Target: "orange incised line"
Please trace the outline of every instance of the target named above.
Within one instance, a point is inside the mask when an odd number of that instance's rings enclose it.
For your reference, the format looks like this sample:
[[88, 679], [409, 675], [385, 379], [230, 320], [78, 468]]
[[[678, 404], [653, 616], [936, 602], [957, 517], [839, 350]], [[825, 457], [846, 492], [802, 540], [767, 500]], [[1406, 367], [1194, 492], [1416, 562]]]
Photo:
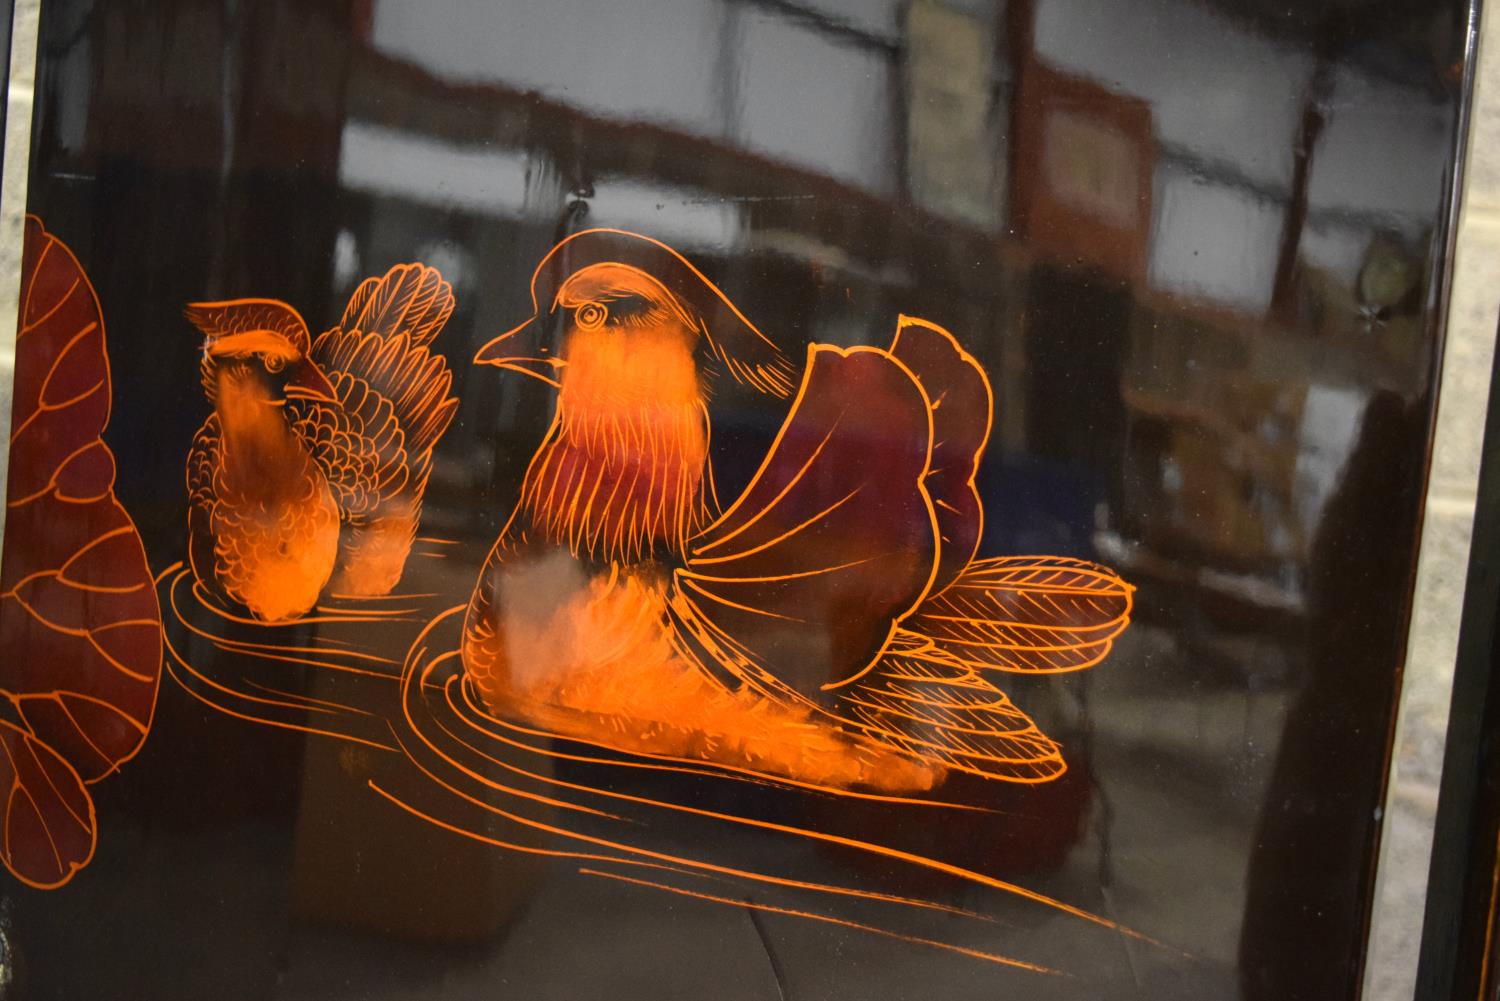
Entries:
[[292, 702], [279, 699], [259, 697], [236, 691], [214, 681], [193, 668], [189, 662], [181, 656], [168, 639], [167, 647], [172, 656], [189, 674], [208, 687], [232, 697], [245, 699], [247, 701], [285, 709], [313, 712], [329, 712], [301, 702]]
[[724, 606], [757, 615], [792, 622], [801, 622], [806, 621], [791, 616], [760, 609], [734, 602], [728, 599], [705, 590], [698, 583], [694, 576], [683, 574], [680, 578], [686, 586], [690, 587], [701, 596]]
[[693, 566], [700, 566], [727, 562], [747, 558], [769, 549], [796, 535], [836, 511], [858, 494], [858, 489], [847, 494], [838, 501], [822, 510], [795, 526], [754, 547], [723, 556], [705, 557], [694, 554]]
[[[24, 293], [21, 298], [22, 303], [29, 303], [35, 290], [35, 284], [42, 271], [47, 256], [53, 248], [63, 246], [59, 240], [48, 240], [43, 246], [34, 264]], [[29, 333], [35, 327], [29, 323], [22, 329], [21, 334]], [[86, 273], [80, 266], [78, 271], [86, 277]], [[34, 217], [40, 223], [40, 218]], [[68, 256], [72, 256], [70, 251]]]
[[[1086, 642], [1067, 644], [1031, 644], [1009, 643], [944, 636], [944, 642], [959, 643], [963, 645], [1037, 652], [1054, 652], [1083, 649], [1089, 647], [1101, 645], [1107, 646], [1111, 640], [1123, 632], [1129, 623], [1118, 623], [1107, 626], [1109, 631], [1102, 636], [1088, 638]], [[932, 620], [970, 623], [978, 625], [984, 624], [965, 619], [938, 615], [923, 615], [924, 620]], [[1051, 627], [1050, 631], [1083, 632], [1087, 630], [1070, 630], [1066, 627]], [[1029, 630], [1033, 628], [1045, 629], [1049, 627], [1020, 626]], [[1009, 627], [1011, 623], [999, 623]]]
[[[457, 411], [446, 362], [427, 348], [453, 311], [452, 290], [437, 271], [420, 264], [399, 264], [359, 285], [338, 325], [312, 340], [298, 311], [278, 299], [248, 298], [190, 305], [184, 314], [204, 334], [203, 380], [215, 410], [196, 434], [187, 465], [193, 571], [218, 593], [246, 607], [258, 621], [318, 620], [308, 614], [325, 593], [386, 596], [401, 578], [414, 540], [432, 449]], [[273, 469], [271, 476], [246, 475], [246, 469]], [[410, 611], [393, 608], [382, 613], [396, 619]]]
[[51, 363], [47, 374], [43, 377], [35, 409], [11, 432], [10, 441], [14, 444], [33, 421], [45, 414], [67, 409], [77, 403], [109, 385], [107, 377], [97, 381], [85, 389], [64, 401], [49, 403], [43, 402], [58, 367], [74, 345], [97, 330], [103, 335], [99, 321], [93, 321], [78, 330], [59, 351]]
[[[326, 707], [338, 714], [345, 714], [364, 717], [373, 719], [377, 718], [384, 719], [375, 713], [342, 703], [326, 700], [303, 694], [296, 694], [296, 698], [303, 700], [310, 707]], [[291, 695], [295, 694], [270, 687], [252, 679], [243, 679], [246, 686], [273, 696]]]
[[[255, 655], [267, 659], [284, 661], [392, 680], [396, 680], [391, 674], [369, 671], [319, 660], [283, 655], [307, 652], [318, 652], [320, 648], [288, 646], [228, 639], [214, 635], [193, 624], [177, 607], [177, 583], [192, 576], [191, 570], [183, 570], [170, 586], [171, 602], [175, 618], [191, 633], [209, 641], [218, 648], [237, 652], [266, 651]], [[239, 622], [243, 621], [225, 614], [222, 609], [203, 600], [202, 594], [195, 585], [190, 592], [202, 607], [230, 621]], [[356, 652], [346, 652], [342, 655], [394, 665], [396, 661]], [[361, 616], [328, 621], [366, 622], [378, 620]], [[269, 653], [274, 650], [282, 654]]]
[[[1008, 893], [1149, 943], [1158, 944], [1154, 939], [1087, 911], [1005, 881], [930, 858], [898, 849], [818, 831], [811, 830], [679, 804], [654, 800], [613, 790], [594, 788], [552, 779], [559, 786], [624, 801], [821, 841], [911, 863]], [[680, 864], [713, 866], [633, 848], [512, 815], [450, 787], [454, 793], [480, 806], [520, 823], [620, 850], [633, 851]], [[410, 709], [403, 699], [403, 711], [410, 729], [427, 747], [465, 775], [484, 786], [505, 792], [508, 788], [452, 760], [430, 741], [411, 717]], [[440, 780], [412, 758], [414, 764], [436, 781]]]
[[[355, 601], [362, 603], [389, 601], [408, 601], [430, 599], [441, 597], [437, 592], [417, 593], [393, 593], [382, 595], [360, 595], [336, 593], [331, 591], [324, 596], [334, 600]], [[446, 559], [443, 554], [417, 554], [430, 559]], [[327, 606], [318, 606], [320, 610], [328, 611]]]
[[[61, 459], [52, 475], [44, 486], [37, 491], [27, 496], [8, 500], [7, 508], [17, 509], [57, 489], [57, 478], [73, 459], [95, 448], [101, 448], [108, 452], [101, 439], [91, 439]], [[77, 502], [62, 498], [57, 499], [66, 504], [73, 504]], [[113, 458], [111, 453], [111, 463], [113, 463]]]
[[[828, 795], [907, 805], [942, 808], [993, 814], [1005, 812], [974, 805], [861, 791], [779, 776], [771, 777], [762, 772], [725, 763], [643, 751], [634, 752], [653, 761], [674, 762], [678, 765], [658, 764], [572, 754], [551, 749], [543, 750], [506, 737], [471, 720], [465, 720], [492, 738], [528, 752], [554, 758], [638, 769], [672, 771], [704, 777], [719, 778], [771, 787], [789, 785]], [[449, 694], [449, 702], [456, 710], [467, 709], [480, 714], [486, 723], [496, 724], [514, 732], [550, 740], [558, 739], [560, 734], [530, 728], [492, 716], [475, 706], [467, 697], [456, 704]], [[567, 735], [569, 741], [606, 750], [615, 750], [609, 744], [581, 736]], [[468, 689], [460, 684], [460, 689], [467, 696]]]
[[[940, 540], [941, 534], [935, 508], [925, 482], [931, 467], [933, 444], [933, 423], [930, 399], [918, 376], [911, 368], [890, 352], [875, 348], [861, 347], [842, 349], [819, 346], [809, 351], [810, 358], [816, 351], [831, 351], [845, 357], [866, 352], [884, 356], [906, 374], [922, 399], [927, 423], [926, 452], [922, 466], [923, 470], [917, 481], [917, 492], [923, 503], [928, 517], [931, 536], [934, 540]], [[901, 621], [921, 606], [931, 592], [939, 571], [939, 561], [934, 559], [927, 578], [921, 589], [905, 610], [895, 615], [881, 648], [881, 653], [885, 652]], [[881, 660], [877, 653], [863, 669], [846, 678], [836, 680], [822, 686], [823, 691], [834, 691], [852, 684], [869, 674]]]
[[[78, 816], [39, 759], [34, 743], [40, 742], [27, 731], [7, 724], [0, 724], [0, 750], [4, 750], [12, 775], [12, 784], [7, 796], [4, 813], [6, 822], [1, 836], [0, 853], [8, 864], [12, 854], [10, 822], [14, 816], [14, 800], [17, 795], [23, 795], [29, 802], [41, 825], [57, 864], [59, 878], [51, 883], [38, 880], [15, 868], [10, 868], [11, 873], [23, 884], [38, 890], [54, 889], [66, 883], [74, 873], [88, 865], [94, 855], [95, 843], [93, 836], [95, 828], [94, 805], [84, 790], [84, 783], [71, 763], [56, 755], [56, 762], [78, 782], [78, 789], [84, 796], [90, 816], [88, 820]], [[4, 736], [5, 731], [13, 733], [55, 795], [55, 799], [75, 822], [90, 835], [89, 852], [83, 859], [64, 863], [57, 849], [55, 839], [34, 796], [22, 781], [22, 771]]]
[[[289, 654], [321, 652], [323, 648], [290, 646], [280, 647], [274, 644], [252, 643], [215, 636], [178, 614], [178, 622], [190, 632], [208, 640], [218, 649], [233, 653], [249, 654], [255, 657], [368, 677], [396, 684], [400, 679], [395, 673], [370, 670], [307, 657], [289, 656], [271, 652], [280, 651]], [[395, 665], [396, 661], [357, 651], [337, 650], [339, 656], [361, 659]], [[191, 576], [190, 571], [183, 570], [179, 575], [178, 581]], [[334, 645], [336, 641], [324, 639], [325, 644]]]
[[[38, 328], [58, 312], [87, 279], [81, 276], [74, 280], [67, 290], [58, 298], [57, 302], [40, 316], [26, 323], [18, 334], [18, 338]], [[46, 252], [45, 250], [35, 266], [38, 274]], [[35, 282], [37, 274], [32, 274], [31, 283]], [[27, 297], [29, 297], [32, 286], [28, 286]]]
[[[169, 637], [164, 633], [166, 650], [170, 655], [166, 662], [169, 669], [182, 687], [201, 702], [229, 715], [246, 721], [265, 724], [285, 729], [340, 738], [384, 750], [395, 750], [394, 746], [381, 744], [351, 735], [315, 727], [241, 713], [205, 697], [191, 684], [178, 675], [176, 668], [180, 667], [200, 683], [233, 698], [295, 711], [328, 714], [329, 710], [311, 704], [271, 699], [235, 691], [219, 684], [196, 670], [173, 646]], [[185, 621], [176, 604], [176, 590], [170, 592], [171, 606], [178, 621]]]
[[[57, 786], [45, 768], [38, 767], [41, 774], [56, 795], [56, 799], [80, 827], [87, 828], [91, 826], [90, 822], [79, 816], [67, 802], [67, 798]], [[33, 762], [41, 766], [35, 750], [24, 731], [18, 730], [12, 731], [22, 735], [22, 743]], [[19, 775], [20, 770], [5, 740], [0, 739], [0, 750], [4, 750], [14, 775]], [[71, 769], [71, 764], [65, 761], [62, 763]], [[26, 791], [22, 785], [21, 791]], [[33, 797], [32, 802], [36, 803]]]
[[[101, 749], [77, 719], [65, 703], [59, 698], [54, 695], [53, 699], [80, 736], [94, 753], [103, 761], [107, 763], [111, 761], [110, 756]], [[144, 734], [144, 729], [137, 724], [133, 727]]]
[[[278, 651], [290, 655], [329, 652], [329, 647], [340, 656], [398, 667], [399, 663], [393, 659], [346, 648], [349, 644], [326, 639], [323, 647], [289, 645], [283, 648], [274, 644], [258, 643], [214, 637], [214, 645], [222, 650], [305, 664], [309, 666], [325, 667], [331, 670], [358, 674], [390, 681], [400, 680], [395, 673], [366, 669], [309, 658], [303, 659], [291, 656], [278, 656], [268, 651]], [[191, 630], [203, 635], [207, 635], [189, 623], [183, 623]]]
[[693, 571], [684, 572], [681, 576], [683, 580], [706, 581], [721, 583], [759, 583], [784, 581], [807, 578], [837, 572], [870, 563], [876, 557], [867, 557], [831, 566], [784, 574], [747, 577], [723, 577], [704, 574]]
[[[420, 613], [420, 608], [378, 609], [367, 610], [357, 613], [353, 613], [321, 605], [317, 605], [314, 609], [327, 615], [353, 615], [360, 620], [373, 622], [378, 621], [418, 621], [404, 617]], [[308, 618], [293, 620], [298, 623], [310, 621]], [[343, 596], [347, 599], [358, 596]]]
[[[363, 623], [377, 621], [398, 621], [409, 622], [418, 620], [402, 618], [380, 620], [374, 613], [361, 612], [357, 614], [346, 612], [335, 612], [317, 616], [304, 616], [293, 621], [299, 625], [312, 624]], [[201, 590], [201, 582], [194, 582], [195, 595], [201, 603], [213, 609], [220, 617], [237, 624], [255, 626], [266, 626], [267, 622], [256, 618], [238, 615], [208, 599]], [[406, 614], [417, 610], [400, 610]], [[286, 625], [292, 623], [288, 622], [275, 625]]]
[[[1090, 639], [1090, 643], [1103, 642], [1120, 634], [1129, 624], [1128, 616], [1121, 616], [1097, 626], [1076, 626], [1033, 623], [1015, 619], [1001, 619], [946, 615], [933, 612], [922, 612], [923, 620], [956, 622], [970, 625], [1041, 632], [1104, 633], [1097, 639]], [[944, 600], [949, 600], [945, 593]], [[1004, 645], [1000, 644], [982, 644], [987, 645]], [[974, 641], [977, 646], [980, 641]]]
[[[846, 896], [940, 912], [995, 924], [995, 918], [947, 905], [847, 887], [801, 881], [674, 856], [591, 836], [513, 814], [468, 795], [439, 778], [408, 754], [413, 765], [450, 793], [487, 811], [519, 824], [559, 836], [656, 860], [650, 863], [636, 858], [622, 858], [564, 849], [545, 849], [519, 845], [490, 837], [481, 833], [431, 817], [385, 790], [372, 780], [367, 781], [370, 787], [404, 809], [454, 833], [501, 847], [559, 857], [569, 857], [661, 868], [684, 867], [688, 872], [699, 875], [713, 874], [840, 896]], [[507, 786], [491, 784], [498, 791], [512, 793], [516, 791]]]
[[[42, 823], [41, 828], [47, 840], [49, 848], [56, 863], [56, 867], [60, 872], [66, 868], [49, 825]], [[22, 785], [17, 785], [15, 791], [24, 796], [30, 805], [32, 812], [41, 817], [43, 813], [29, 789]], [[32, 757], [35, 762], [36, 757], [33, 752]], [[7, 815], [12, 808], [8, 806]]]
[[[469, 743], [443, 723], [435, 720], [437, 727], [456, 743], [468, 749], [490, 763], [520, 776], [534, 780], [545, 785], [550, 781], [547, 777], [512, 765], [481, 750]], [[607, 818], [615, 820], [624, 820], [620, 816], [604, 811], [525, 791], [506, 785], [504, 789], [507, 793], [559, 808]], [[559, 785], [570, 788], [586, 788], [570, 786], [566, 783], [550, 780]]]
[[[340, 732], [256, 716], [238, 712], [206, 698], [177, 674], [174, 663], [192, 673], [194, 677], [211, 685], [207, 680], [195, 672], [173, 651], [173, 657], [167, 661], [167, 667], [179, 684], [189, 695], [211, 708], [242, 721], [303, 733], [345, 740], [383, 751], [395, 751], [396, 746], [383, 744]], [[265, 701], [246, 696], [241, 696], [256, 701]], [[293, 708], [304, 709], [313, 708], [300, 706]]]
[[[932, 902], [846, 887], [788, 879], [749, 871], [710, 866], [688, 860], [680, 860], [678, 865], [559, 849], [547, 849], [504, 841], [441, 820], [419, 810], [369, 780], [367, 785], [398, 808], [457, 835], [506, 849], [552, 857], [564, 857], [657, 869], [710, 878], [717, 876], [740, 878], [793, 888], [895, 904], [946, 913], [994, 924], [997, 919], [973, 911]], [[462, 793], [437, 779], [418, 764], [418, 768], [455, 794], [465, 798]], [[576, 759], [595, 762], [602, 759]], [[621, 850], [636, 851], [622, 845]], [[564, 831], [558, 831], [565, 836], [574, 836]]]
[[[975, 357], [962, 346], [949, 330], [923, 319], [902, 314], [898, 318], [896, 335], [891, 346], [892, 355], [899, 349], [902, 333], [909, 327], [915, 326], [938, 334], [951, 346], [963, 362], [971, 366], [979, 375], [985, 395], [985, 426], [976, 451], [970, 462], [970, 472], [965, 481], [966, 486], [977, 495], [977, 478], [980, 458], [987, 446], [994, 422], [994, 394], [988, 375]], [[985, 512], [981, 503], [978, 507], [979, 518], [975, 539], [975, 548], [983, 537]], [[946, 391], [936, 400], [930, 401], [930, 410], [936, 413], [946, 395]]]
[[[755, 525], [763, 516], [777, 505], [801, 480], [817, 459], [837, 429], [839, 420], [835, 420], [822, 440], [788, 483], [755, 515], [732, 531], [711, 542], [700, 547], [699, 552], [705, 552], [728, 542]], [[750, 494], [768, 468], [763, 465], [743, 491], [740, 497], [719, 521], [727, 521]], [[781, 441], [779, 435], [767, 455], [773, 455]], [[802, 399], [800, 393], [793, 405], [793, 413]], [[783, 425], [782, 433], [786, 430], [787, 425]], [[802, 393], [807, 389], [805, 382]]]
[[[10, 870], [19, 881], [33, 889], [46, 890], [58, 888], [68, 882], [71, 876], [90, 862], [94, 853], [94, 845], [91, 840], [89, 854], [83, 859], [77, 862], [69, 861], [65, 866], [59, 857], [50, 831], [44, 824], [43, 828], [54, 856], [58, 859], [59, 879], [53, 882], [44, 882], [33, 878], [16, 870]], [[3, 855], [7, 860], [12, 857], [10, 842], [10, 816], [14, 808], [9, 801], [6, 806], [7, 821], [4, 833], [4, 844]], [[11, 800], [17, 794], [23, 795], [32, 805], [32, 809], [40, 816], [35, 800], [27, 789], [19, 783], [18, 777], [13, 786]], [[93, 833], [90, 827], [89, 833]]]
[[[466, 701], [454, 702], [451, 690], [451, 682], [456, 679], [450, 679], [450, 684], [441, 686], [448, 704], [465, 723], [492, 739], [532, 754], [542, 755], [548, 758], [594, 763], [625, 766], [639, 769], [673, 771], [690, 774], [708, 775], [712, 773], [687, 768], [609, 760], [548, 750], [543, 752], [522, 742], [513, 740], [491, 730], [477, 727], [463, 715], [462, 709], [468, 705]], [[439, 721], [435, 724], [457, 743], [483, 758], [507, 770], [545, 783], [549, 782], [586, 792], [596, 792], [592, 787], [570, 784], [513, 766], [483, 751]], [[861, 795], [873, 799], [881, 799], [891, 802], [920, 803], [924, 805], [957, 805], [926, 802], [895, 797], [884, 797], [874, 794], [864, 794], [848, 793], [852, 795]], [[793, 784], [819, 791], [840, 791], [810, 783], [792, 782]], [[743, 775], [723, 776], [735, 781], [755, 781]], [[712, 763], [704, 763], [713, 768], [728, 767]], [[959, 806], [960, 809], [980, 810], [981, 808]], [[757, 782], [766, 785], [774, 786], [774, 782]], [[647, 753], [647, 757], [660, 757]], [[568, 740], [579, 740], [568, 736]], [[522, 731], [537, 733], [539, 731]]]
[[999, 955], [926, 938], [910, 936], [874, 926], [813, 912], [795, 910], [762, 903], [707, 894], [668, 885], [580, 867], [580, 872], [707, 901], [828, 923], [868, 932], [913, 944], [923, 945], [1030, 972], [1054, 975], [1067, 975], [1055, 969]]

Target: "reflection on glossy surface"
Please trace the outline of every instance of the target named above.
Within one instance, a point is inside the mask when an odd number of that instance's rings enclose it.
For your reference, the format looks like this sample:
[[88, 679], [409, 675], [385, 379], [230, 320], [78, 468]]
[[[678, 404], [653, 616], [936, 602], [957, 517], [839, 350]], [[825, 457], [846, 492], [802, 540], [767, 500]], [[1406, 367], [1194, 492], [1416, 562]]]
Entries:
[[[899, 997], [1348, 997], [1357, 972], [1436, 361], [1435, 334], [1468, 11], [1464, 5], [1384, 0], [1282, 6], [1250, 0], [851, 2], [841, 0], [500, 4], [471, 0], [127, 5], [47, 0], [42, 31], [31, 203], [79, 254], [106, 307], [117, 404], [106, 438], [119, 459], [118, 495], [136, 518], [156, 572], [187, 559], [181, 462], [208, 411], [182, 303], [271, 293], [309, 316], [334, 316], [363, 278], [420, 259], [450, 281], [458, 305], [435, 346], [454, 370], [455, 420], [433, 452], [420, 533], [460, 544], [412, 559], [433, 593], [467, 595], [552, 422], [552, 386], [466, 364], [483, 345], [534, 311], [524, 277], [561, 238], [594, 226], [643, 232], [682, 251], [793, 360], [817, 345], [887, 347], [899, 312], [949, 329], [985, 370], [995, 393], [995, 428], [976, 482], [986, 513], [980, 553], [1053, 553], [1109, 563], [1137, 587], [1134, 621], [1102, 671], [1021, 679], [1007, 690], [1069, 753], [1069, 774], [1034, 788], [975, 780], [963, 795], [995, 812], [889, 813], [885, 804], [680, 780], [736, 815], [886, 844], [997, 877], [1147, 935], [1165, 948], [964, 889], [939, 873], [717, 823], [658, 826], [661, 836], [713, 844], [729, 868], [768, 856], [800, 881], [863, 887], [999, 917], [992, 923], [925, 909], [903, 932], [1075, 974], [1043, 976], [880, 935], [891, 901], [851, 903], [838, 924], [796, 916], [814, 904], [718, 886], [674, 884], [699, 896], [647, 891], [660, 872], [598, 874], [449, 833], [400, 809], [379, 747], [248, 725], [202, 708], [186, 683], [164, 687], [150, 743], [97, 797], [104, 831], [94, 863], [63, 892], [19, 896], [7, 925], [21, 996], [110, 995], [124, 981], [155, 997], [490, 997], [499, 985], [534, 996]], [[714, 435], [763, 456], [784, 417], [729, 387]], [[451, 689], [414, 688], [405, 704], [436, 742], [428, 768], [470, 751], [440, 741], [463, 704]], [[604, 781], [613, 794], [637, 789], [605, 766], [566, 760], [548, 782]], [[294, 710], [345, 699], [352, 678], [391, 699], [390, 682], [351, 673]], [[398, 663], [407, 653], [394, 625], [365, 637]], [[715, 483], [722, 499], [746, 489], [754, 463]]]

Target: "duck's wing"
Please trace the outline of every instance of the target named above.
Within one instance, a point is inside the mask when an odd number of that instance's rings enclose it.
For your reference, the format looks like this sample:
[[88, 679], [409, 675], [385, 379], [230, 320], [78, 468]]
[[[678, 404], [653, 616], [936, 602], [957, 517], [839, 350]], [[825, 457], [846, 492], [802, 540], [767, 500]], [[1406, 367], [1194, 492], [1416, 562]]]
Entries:
[[1010, 699], [972, 668], [923, 637], [903, 630], [897, 633], [875, 667], [865, 675], [835, 691], [836, 700], [827, 711], [845, 727], [947, 767], [1009, 782], [1038, 783], [1056, 779], [1067, 769], [1058, 744], [1043, 733]]
[[812, 346], [803, 382], [781, 431], [749, 486], [729, 509], [690, 543], [684, 566], [675, 572], [669, 596], [670, 615], [680, 648], [731, 687], [747, 684], [768, 695], [818, 700], [822, 689], [864, 671], [886, 646], [900, 619], [918, 606], [932, 587], [939, 545], [938, 524], [924, 482], [931, 458], [932, 416], [929, 401], [910, 369], [885, 350]]
[[414, 458], [430, 451], [450, 423], [457, 408], [457, 399], [448, 395], [452, 378], [444, 357], [429, 350], [429, 343], [451, 315], [454, 305], [451, 288], [436, 270], [417, 263], [392, 267], [384, 276], [367, 278], [354, 293], [338, 326], [320, 335], [313, 344], [311, 357], [337, 385], [341, 374], [361, 383], [354, 405], [362, 405], [363, 397], [370, 392], [387, 401], [403, 436], [403, 449]]
[[946, 589], [929, 597], [903, 626], [927, 637], [937, 646], [973, 668], [1025, 673], [1058, 673], [1086, 669], [1101, 661], [1130, 622], [1134, 588], [1108, 568], [1085, 560], [1051, 556], [1016, 556], [975, 561]]
[[186, 479], [189, 503], [188, 516], [189, 554], [190, 564], [198, 580], [217, 594], [224, 594], [218, 578], [213, 531], [213, 512], [218, 500], [214, 475], [220, 464], [221, 432], [217, 413], [210, 414], [193, 438], [186, 467]]
[[418, 347], [429, 344], [452, 314], [455, 304], [451, 286], [436, 269], [418, 263], [394, 265], [384, 276], [366, 278], [351, 297], [339, 324], [342, 331], [357, 331], [386, 338], [404, 334]]
[[936, 595], [954, 581], [974, 557], [983, 530], [983, 511], [975, 480], [992, 425], [993, 403], [991, 388], [982, 368], [948, 331], [923, 319], [901, 316], [890, 352], [922, 383], [932, 413], [933, 441], [930, 467], [924, 483], [932, 500], [941, 540], [939, 566], [931, 592]]
[[404, 436], [389, 401], [373, 391], [360, 379], [339, 372], [329, 379], [337, 394], [337, 403], [297, 399], [288, 400], [286, 409], [293, 428], [308, 448], [333, 493], [343, 520], [358, 519], [379, 508], [382, 501], [401, 492], [410, 478], [408, 454], [404, 446]]

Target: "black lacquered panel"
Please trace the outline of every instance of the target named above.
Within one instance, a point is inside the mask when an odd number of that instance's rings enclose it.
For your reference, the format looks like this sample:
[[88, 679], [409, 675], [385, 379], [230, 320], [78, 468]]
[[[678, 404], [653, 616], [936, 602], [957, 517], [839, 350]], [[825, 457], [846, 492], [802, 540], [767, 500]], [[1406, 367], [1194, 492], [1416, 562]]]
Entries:
[[1471, 10], [1455, 2], [1195, 0], [852, 0], [43, 2], [0, 607], [0, 736], [7, 751], [5, 965], [18, 998], [1353, 998], [1360, 980], [1433, 407]]

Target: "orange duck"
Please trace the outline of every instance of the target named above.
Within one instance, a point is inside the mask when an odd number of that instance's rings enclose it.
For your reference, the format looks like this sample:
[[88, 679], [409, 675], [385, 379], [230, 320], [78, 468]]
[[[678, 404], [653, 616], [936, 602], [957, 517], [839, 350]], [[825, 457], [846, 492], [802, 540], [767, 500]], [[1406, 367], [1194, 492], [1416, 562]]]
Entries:
[[[951, 769], [1028, 784], [1058, 777], [1066, 767], [1059, 748], [991, 680], [996, 672], [1063, 672], [1093, 666], [1128, 623], [1132, 589], [1104, 566], [1056, 556], [975, 559], [984, 517], [974, 478], [991, 428], [991, 391], [983, 370], [946, 330], [922, 320], [902, 316], [889, 348], [811, 345], [802, 372], [686, 259], [654, 239], [596, 229], [567, 238], [543, 260], [532, 280], [533, 318], [482, 347], [475, 360], [539, 378], [556, 388], [556, 417], [524, 477], [519, 503], [486, 562], [467, 609], [462, 654], [468, 679], [491, 709], [634, 751], [698, 758], [842, 786], [927, 789]], [[722, 509], [713, 482], [711, 398], [725, 379], [791, 404], [778, 435], [746, 488]]]
[[367, 280], [355, 291], [338, 325], [313, 341], [301, 316], [289, 304], [264, 298], [192, 304], [185, 315], [205, 336], [201, 381], [214, 410], [196, 435], [188, 460], [190, 561], [197, 578], [216, 593], [245, 606], [255, 617], [274, 622], [305, 614], [325, 591], [364, 596], [388, 593], [399, 580], [416, 531], [434, 445], [450, 423], [458, 401], [447, 395], [452, 377], [443, 358], [428, 349], [455, 305], [450, 287], [435, 269], [409, 263]]

